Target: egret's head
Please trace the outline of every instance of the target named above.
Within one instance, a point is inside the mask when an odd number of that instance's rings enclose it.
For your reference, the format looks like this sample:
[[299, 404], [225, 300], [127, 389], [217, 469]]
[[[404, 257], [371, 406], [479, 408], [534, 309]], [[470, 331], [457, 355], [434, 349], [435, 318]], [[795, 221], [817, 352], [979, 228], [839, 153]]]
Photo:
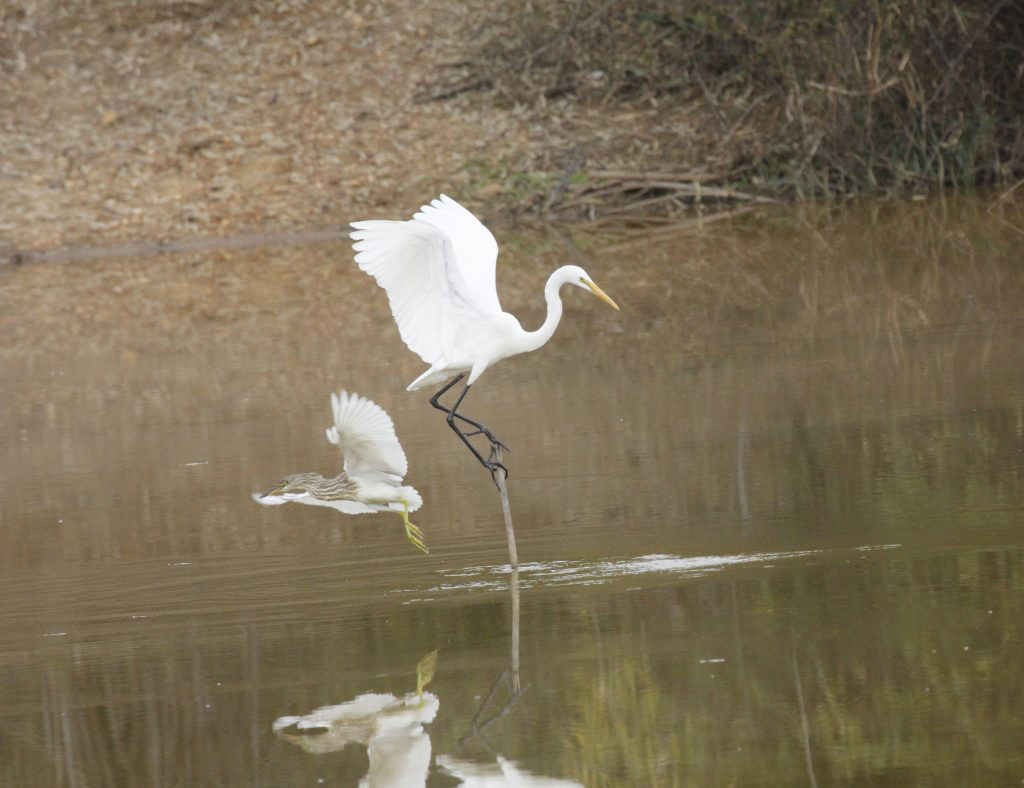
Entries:
[[575, 265], [564, 266], [564, 269], [567, 283], [572, 284], [587, 290], [616, 310], [619, 310], [618, 305], [598, 286], [592, 280], [583, 268]]

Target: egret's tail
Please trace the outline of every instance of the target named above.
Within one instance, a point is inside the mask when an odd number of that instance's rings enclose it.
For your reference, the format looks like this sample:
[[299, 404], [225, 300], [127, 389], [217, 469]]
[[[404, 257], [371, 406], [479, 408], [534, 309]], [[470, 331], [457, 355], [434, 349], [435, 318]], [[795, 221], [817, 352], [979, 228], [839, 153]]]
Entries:
[[419, 389], [424, 387], [443, 383], [456, 375], [458, 372], [442, 368], [437, 368], [432, 366], [423, 373], [408, 385], [406, 390], [411, 391]]

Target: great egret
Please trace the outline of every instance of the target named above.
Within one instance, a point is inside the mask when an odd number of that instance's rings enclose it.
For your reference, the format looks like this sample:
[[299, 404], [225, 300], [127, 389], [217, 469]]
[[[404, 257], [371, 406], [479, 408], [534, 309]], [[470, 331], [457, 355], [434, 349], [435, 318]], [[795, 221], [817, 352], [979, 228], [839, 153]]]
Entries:
[[338, 447], [343, 454], [344, 469], [338, 476], [328, 479], [314, 473], [300, 473], [288, 475], [266, 493], [253, 495], [254, 500], [263, 505], [277, 505], [292, 502], [329, 507], [348, 514], [374, 513], [381, 511], [396, 511], [401, 515], [407, 536], [414, 546], [427, 553], [421, 530], [410, 522], [408, 515], [422, 506], [422, 497], [413, 487], [401, 485], [407, 470], [407, 461], [389, 416], [381, 407], [367, 398], [342, 390], [330, 395], [334, 424], [325, 430], [327, 440]]
[[[570, 264], [559, 268], [550, 275], [544, 288], [548, 314], [538, 330], [526, 332], [514, 316], [501, 310], [496, 290], [495, 272], [498, 247], [493, 235], [473, 214], [451, 198], [443, 194], [406, 221], [371, 220], [352, 223], [356, 264], [385, 288], [402, 340], [431, 367], [408, 385], [408, 391], [450, 380], [430, 398], [431, 405], [447, 414], [446, 421], [487, 470], [506, 469], [496, 459], [498, 449], [506, 447], [484, 425], [457, 412], [470, 387], [490, 365], [510, 356], [538, 349], [551, 338], [562, 316], [561, 286], [571, 284], [589, 291], [618, 311], [616, 303], [595, 284], [583, 268]], [[468, 374], [467, 384], [450, 409], [441, 404], [439, 398]], [[481, 433], [491, 442], [491, 456], [485, 460], [468, 438]], [[475, 429], [464, 432], [456, 423], [456, 418]]]

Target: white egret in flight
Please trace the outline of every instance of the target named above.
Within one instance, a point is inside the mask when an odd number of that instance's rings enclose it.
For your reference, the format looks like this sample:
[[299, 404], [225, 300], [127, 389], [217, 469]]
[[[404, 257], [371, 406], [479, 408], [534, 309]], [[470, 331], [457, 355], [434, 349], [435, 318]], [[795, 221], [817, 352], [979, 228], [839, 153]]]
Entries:
[[348, 514], [374, 513], [381, 511], [396, 511], [401, 515], [407, 536], [412, 544], [427, 553], [421, 530], [410, 521], [408, 515], [422, 505], [422, 497], [413, 487], [401, 485], [407, 470], [407, 460], [395, 433], [392, 420], [382, 408], [367, 398], [343, 390], [331, 395], [334, 424], [326, 429], [327, 440], [338, 447], [343, 455], [344, 469], [338, 476], [327, 479], [315, 473], [300, 473], [288, 475], [266, 493], [253, 495], [254, 500], [263, 505], [277, 505], [292, 502], [329, 507]]
[[[447, 414], [447, 422], [487, 470], [505, 469], [496, 459], [498, 448], [506, 448], [485, 426], [457, 412], [470, 387], [490, 365], [510, 356], [538, 349], [552, 337], [564, 310], [558, 290], [567, 283], [586, 289], [618, 311], [616, 303], [595, 284], [583, 268], [570, 264], [559, 268], [550, 275], [544, 289], [548, 315], [538, 330], [525, 331], [514, 316], [502, 310], [497, 296], [495, 271], [498, 248], [493, 235], [472, 213], [444, 194], [406, 221], [371, 220], [352, 223], [356, 263], [385, 289], [402, 339], [430, 367], [407, 387], [409, 391], [450, 380], [430, 398], [431, 405]], [[467, 384], [450, 409], [441, 404], [438, 398], [468, 374]], [[485, 460], [468, 438], [481, 433], [491, 442], [491, 456]], [[458, 419], [475, 429], [464, 432], [454, 420]]]

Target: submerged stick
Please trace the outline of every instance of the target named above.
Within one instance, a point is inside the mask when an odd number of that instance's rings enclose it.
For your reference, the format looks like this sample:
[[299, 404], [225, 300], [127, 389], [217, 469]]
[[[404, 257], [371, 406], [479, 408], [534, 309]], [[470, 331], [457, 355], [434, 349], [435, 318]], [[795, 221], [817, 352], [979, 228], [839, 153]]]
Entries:
[[[492, 471], [492, 478], [500, 494], [508, 543], [509, 559], [511, 568], [514, 572], [518, 570], [518, 559], [507, 485], [507, 475], [502, 468], [498, 467]], [[495, 447], [494, 452], [496, 461], [501, 464], [501, 447]]]

